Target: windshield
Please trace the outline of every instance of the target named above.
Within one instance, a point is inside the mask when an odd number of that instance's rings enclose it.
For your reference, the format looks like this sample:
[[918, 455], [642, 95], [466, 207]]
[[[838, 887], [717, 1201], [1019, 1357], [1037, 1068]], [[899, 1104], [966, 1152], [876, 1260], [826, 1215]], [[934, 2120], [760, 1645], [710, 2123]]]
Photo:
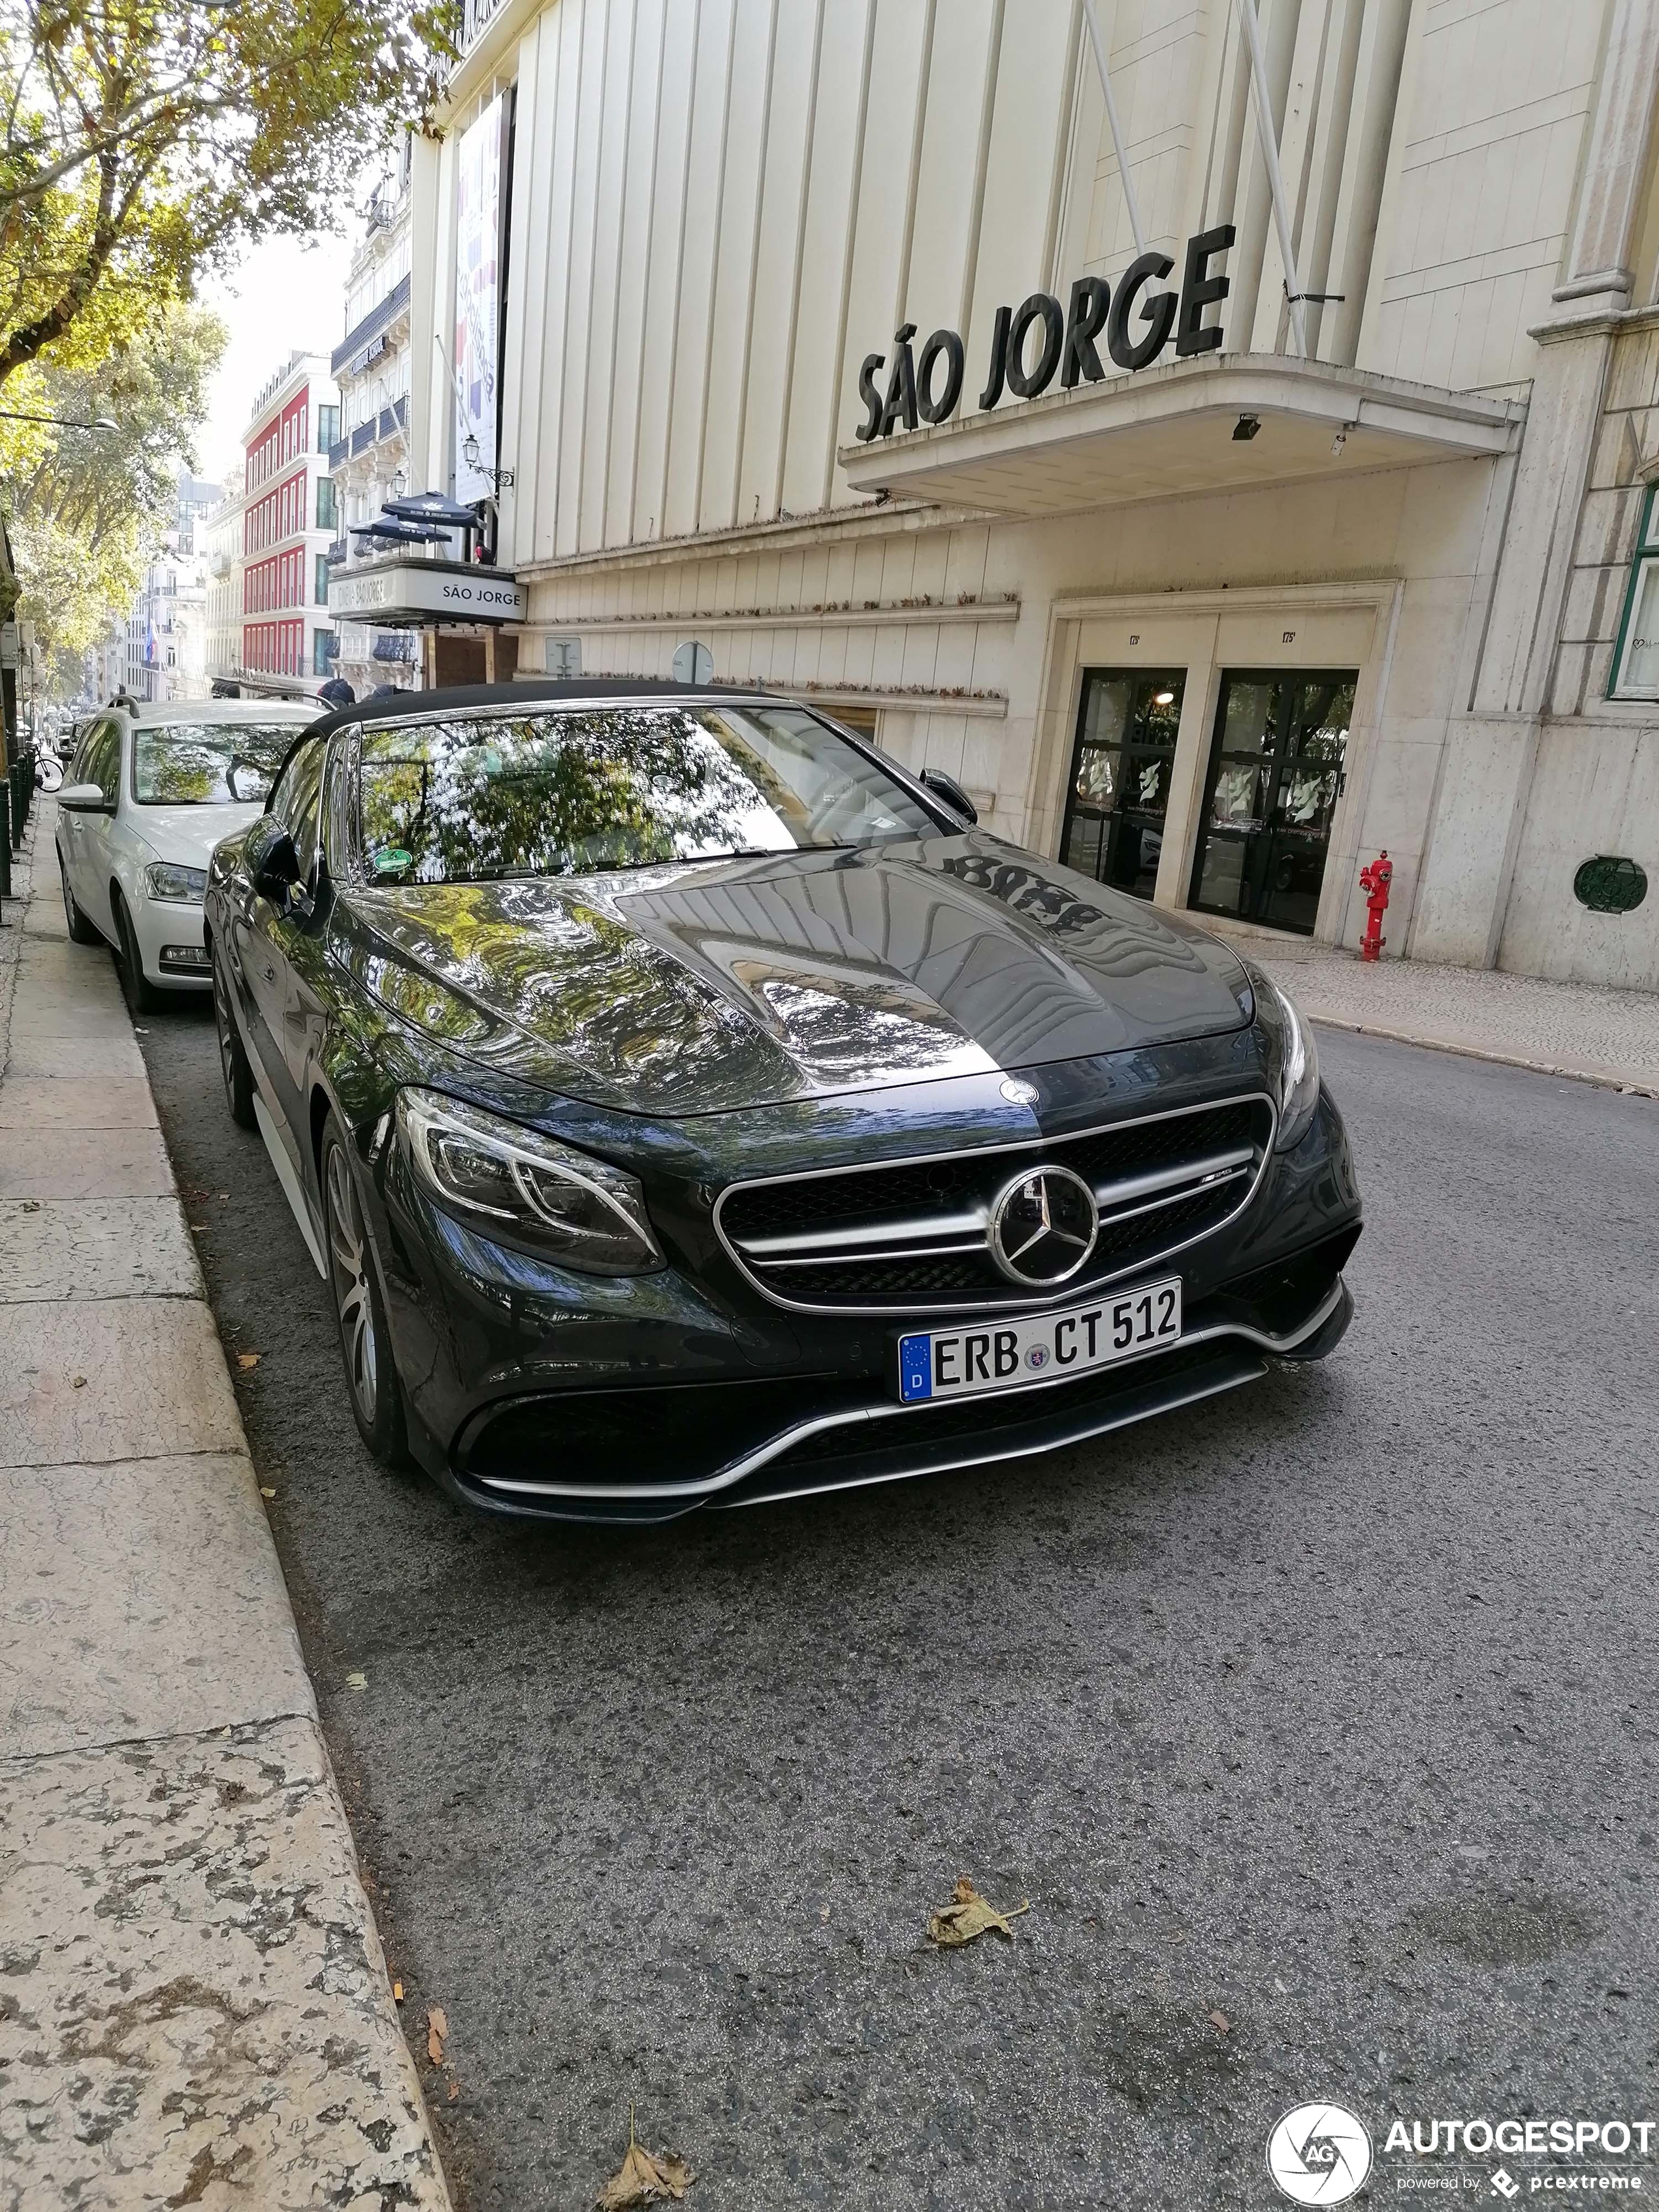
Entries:
[[432, 884], [606, 872], [672, 861], [859, 846], [937, 832], [938, 823], [876, 763], [801, 709], [749, 705], [687, 708], [653, 704], [466, 716], [371, 731], [362, 744], [362, 837], [369, 872], [380, 881]]
[[277, 769], [305, 725], [292, 721], [284, 723], [223, 722], [180, 723], [137, 727], [134, 734], [133, 790], [137, 803], [147, 805], [263, 805]]

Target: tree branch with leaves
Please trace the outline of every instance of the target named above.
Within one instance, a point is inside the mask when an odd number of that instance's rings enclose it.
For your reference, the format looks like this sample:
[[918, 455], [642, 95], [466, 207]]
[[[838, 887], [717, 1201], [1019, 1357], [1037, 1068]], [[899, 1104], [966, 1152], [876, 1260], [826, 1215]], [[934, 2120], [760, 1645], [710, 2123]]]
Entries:
[[187, 298], [203, 272], [228, 266], [257, 237], [336, 228], [363, 158], [430, 118], [459, 19], [454, 0], [0, 0], [0, 386], [37, 358], [66, 369], [86, 368], [136, 335], [170, 302]]

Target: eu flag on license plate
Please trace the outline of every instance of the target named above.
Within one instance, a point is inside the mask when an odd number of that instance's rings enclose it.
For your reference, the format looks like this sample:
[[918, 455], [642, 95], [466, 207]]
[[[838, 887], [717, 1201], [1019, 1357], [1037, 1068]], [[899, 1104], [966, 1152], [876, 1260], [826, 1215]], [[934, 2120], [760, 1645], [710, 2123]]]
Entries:
[[902, 1401], [907, 1402], [932, 1397], [932, 1342], [930, 1335], [923, 1334], [902, 1337], [899, 1345], [899, 1365]]

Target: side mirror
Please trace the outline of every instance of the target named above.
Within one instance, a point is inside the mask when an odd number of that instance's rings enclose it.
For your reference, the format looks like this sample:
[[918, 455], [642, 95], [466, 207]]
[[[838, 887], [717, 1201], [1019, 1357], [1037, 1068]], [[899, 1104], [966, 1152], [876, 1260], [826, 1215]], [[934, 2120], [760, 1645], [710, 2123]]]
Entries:
[[965, 789], [957, 779], [942, 770], [930, 768], [922, 769], [919, 781], [970, 826], [978, 823], [977, 811]]
[[106, 799], [101, 787], [94, 782], [64, 785], [57, 793], [57, 802], [61, 808], [77, 812], [115, 812], [115, 804], [112, 799]]
[[280, 910], [286, 911], [292, 894], [301, 880], [300, 866], [291, 836], [278, 819], [267, 814], [256, 822], [248, 831], [244, 847], [245, 863], [254, 890]]

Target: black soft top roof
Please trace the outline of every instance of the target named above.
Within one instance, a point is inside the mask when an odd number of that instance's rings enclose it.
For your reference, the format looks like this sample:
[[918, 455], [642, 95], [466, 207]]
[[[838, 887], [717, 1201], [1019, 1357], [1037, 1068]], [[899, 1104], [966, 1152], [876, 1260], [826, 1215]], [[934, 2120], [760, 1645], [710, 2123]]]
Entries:
[[307, 735], [323, 733], [355, 724], [379, 725], [475, 708], [592, 702], [597, 704], [627, 699], [658, 699], [685, 702], [744, 700], [786, 706], [804, 705], [781, 694], [752, 687], [682, 684], [669, 679], [577, 678], [501, 684], [398, 693], [333, 710], [308, 726]]

